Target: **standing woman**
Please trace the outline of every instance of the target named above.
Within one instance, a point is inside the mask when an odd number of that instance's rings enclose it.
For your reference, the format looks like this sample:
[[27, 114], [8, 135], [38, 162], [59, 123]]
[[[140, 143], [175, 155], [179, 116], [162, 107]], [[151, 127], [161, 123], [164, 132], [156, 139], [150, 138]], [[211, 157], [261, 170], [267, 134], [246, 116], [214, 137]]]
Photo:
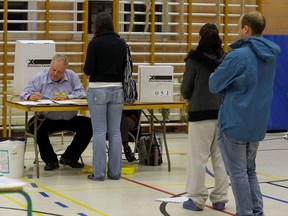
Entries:
[[187, 179], [186, 188], [189, 200], [183, 203], [183, 208], [195, 211], [201, 211], [205, 208], [205, 203], [208, 198], [208, 191], [205, 185], [205, 181], [206, 167], [209, 157], [211, 157], [215, 180], [215, 185], [210, 194], [209, 198], [212, 203], [214, 209], [221, 210], [225, 210], [225, 205], [228, 201], [227, 197], [228, 185], [228, 177], [226, 173], [220, 152], [217, 145], [217, 118], [220, 101], [220, 95], [210, 93], [208, 85], [209, 76], [222, 61], [224, 54], [222, 47], [222, 42], [219, 36], [218, 30], [215, 24], [207, 23], [200, 30], [200, 40], [196, 50], [191, 50], [185, 60], [186, 66], [181, 87], [181, 93], [184, 99], [189, 100], [188, 111], [189, 128], [188, 143], [188, 156]]
[[88, 103], [93, 129], [93, 171], [92, 175], [88, 175], [88, 179], [97, 181], [101, 181], [105, 180], [106, 168], [106, 134], [108, 134], [109, 145], [108, 156], [108, 179], [120, 180], [122, 161], [122, 143], [120, 130], [120, 126], [122, 111], [124, 100], [122, 81], [123, 81], [126, 58], [126, 49], [125, 42], [115, 33], [112, 18], [107, 12], [102, 12], [97, 15], [94, 24], [94, 37], [90, 42], [87, 49], [87, 54], [84, 69], [85, 74], [89, 76], [89, 86], [87, 94]]

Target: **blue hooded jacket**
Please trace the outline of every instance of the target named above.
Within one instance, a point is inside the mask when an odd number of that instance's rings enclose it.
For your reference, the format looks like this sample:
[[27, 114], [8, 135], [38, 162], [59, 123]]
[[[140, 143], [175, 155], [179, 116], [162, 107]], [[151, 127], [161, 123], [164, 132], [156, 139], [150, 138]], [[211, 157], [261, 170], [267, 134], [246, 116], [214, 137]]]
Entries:
[[232, 50], [226, 56], [223, 61], [214, 72], [210, 75], [209, 82], [209, 88], [212, 93], [221, 93], [223, 98], [218, 115], [218, 127], [228, 136], [236, 140], [244, 142], [256, 142], [264, 139], [266, 133], [271, 101], [273, 92], [273, 87], [276, 64], [276, 57], [280, 50], [279, 46], [272, 42], [262, 37], [256, 37], [252, 36], [239, 40], [231, 45]]

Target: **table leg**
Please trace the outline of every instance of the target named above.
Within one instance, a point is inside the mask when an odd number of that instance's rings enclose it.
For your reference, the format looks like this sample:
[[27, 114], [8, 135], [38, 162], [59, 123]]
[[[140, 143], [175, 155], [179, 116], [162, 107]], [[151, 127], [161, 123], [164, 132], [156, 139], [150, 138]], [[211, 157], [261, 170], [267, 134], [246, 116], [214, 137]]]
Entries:
[[28, 216], [32, 216], [32, 202], [30, 196], [23, 190], [19, 190], [18, 192], [24, 196], [26, 198], [27, 202], [27, 214]]
[[38, 153], [37, 138], [37, 131], [38, 127], [37, 124], [38, 120], [38, 116], [36, 112], [35, 111], [34, 120], [34, 145], [35, 155], [35, 159], [36, 169], [37, 177], [38, 179], [40, 175], [39, 168], [39, 162]]
[[165, 147], [166, 154], [167, 158], [168, 166], [168, 172], [172, 171], [171, 170], [171, 164], [169, 152], [166, 138], [166, 113], [165, 109], [162, 109], [162, 114], [163, 120], [162, 124], [163, 132], [163, 139]]
[[11, 133], [12, 135], [11, 130], [12, 130], [11, 127], [11, 118], [12, 110], [11, 112], [12, 108], [10, 106], [9, 108], [9, 131], [8, 136], [11, 137]]
[[148, 110], [148, 111], [150, 115], [149, 119], [150, 127], [150, 140], [148, 152], [148, 160], [147, 162], [149, 166], [150, 163], [150, 158], [152, 146], [154, 134], [155, 133], [154, 128], [154, 110], [152, 109], [150, 110]]
[[22, 194], [25, 198], [27, 202], [27, 216], [32, 216], [33, 211], [32, 208], [32, 202], [30, 196], [23, 190], [4, 190], [0, 191], [0, 193], [18, 193]]

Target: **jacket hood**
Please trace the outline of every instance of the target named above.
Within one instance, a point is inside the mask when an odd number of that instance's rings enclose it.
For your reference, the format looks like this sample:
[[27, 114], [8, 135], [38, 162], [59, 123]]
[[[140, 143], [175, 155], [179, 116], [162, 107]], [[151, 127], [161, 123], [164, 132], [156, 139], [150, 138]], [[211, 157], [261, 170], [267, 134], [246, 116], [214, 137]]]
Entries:
[[268, 62], [276, 56], [280, 51], [280, 47], [272, 41], [268, 40], [261, 36], [259, 37], [253, 36], [251, 36], [237, 41], [231, 45], [229, 46], [233, 49], [245, 46], [250, 46], [251, 48], [259, 58], [267, 62]]
[[192, 59], [196, 61], [213, 69], [217, 68], [220, 64], [222, 61], [225, 54], [223, 51], [223, 56], [221, 58], [217, 58], [216, 55], [209, 54], [203, 53], [193, 50], [191, 50], [188, 54], [186, 58], [185, 59], [186, 62], [188, 59]]

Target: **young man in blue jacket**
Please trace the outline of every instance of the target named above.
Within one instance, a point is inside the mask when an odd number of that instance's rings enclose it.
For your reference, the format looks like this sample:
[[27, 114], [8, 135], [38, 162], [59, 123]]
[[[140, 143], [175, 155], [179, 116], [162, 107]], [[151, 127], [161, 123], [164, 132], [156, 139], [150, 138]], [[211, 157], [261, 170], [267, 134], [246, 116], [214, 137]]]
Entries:
[[270, 104], [272, 96], [275, 70], [276, 64], [276, 57], [280, 50], [279, 46], [261, 36], [265, 28], [266, 23], [265, 19], [261, 13], [257, 11], [252, 11], [241, 16], [239, 20], [239, 33], [240, 39], [230, 46], [232, 49], [226, 56], [224, 60], [209, 78], [209, 88], [212, 93], [222, 93], [223, 99], [218, 116], [218, 122], [219, 132], [218, 143], [231, 183], [232, 188], [236, 203], [236, 216], [263, 216], [263, 202], [259, 184], [256, 173], [256, 167], [255, 160], [259, 142], [265, 137], [270, 108]]

